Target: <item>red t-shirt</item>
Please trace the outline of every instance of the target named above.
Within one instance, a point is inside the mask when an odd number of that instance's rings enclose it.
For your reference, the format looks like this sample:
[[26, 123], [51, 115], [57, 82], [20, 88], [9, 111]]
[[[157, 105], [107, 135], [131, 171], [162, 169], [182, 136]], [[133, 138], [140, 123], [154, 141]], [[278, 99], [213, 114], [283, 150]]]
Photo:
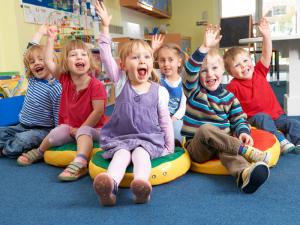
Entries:
[[[98, 79], [91, 75], [91, 79], [88, 87], [78, 92], [77, 93], [76, 88], [71, 79], [70, 75], [66, 74], [62, 74], [60, 77], [60, 82], [62, 86], [62, 91], [60, 103], [59, 116], [59, 124], [67, 124], [75, 128], [79, 128], [86, 120], [90, 114], [93, 110], [92, 101], [95, 100], [104, 100], [106, 103], [107, 94], [104, 85]], [[93, 128], [98, 128], [103, 126], [106, 119], [104, 115], [102, 115], [98, 123]]]
[[245, 80], [235, 79], [235, 78], [228, 84], [226, 89], [233, 93], [238, 99], [244, 111], [249, 118], [253, 116], [258, 113], [265, 113], [271, 116], [273, 120], [277, 118], [284, 113], [284, 112], [277, 99], [270, 85], [267, 81], [266, 77], [269, 69], [267, 68], [259, 61], [256, 65], [254, 69], [253, 77], [249, 80]]

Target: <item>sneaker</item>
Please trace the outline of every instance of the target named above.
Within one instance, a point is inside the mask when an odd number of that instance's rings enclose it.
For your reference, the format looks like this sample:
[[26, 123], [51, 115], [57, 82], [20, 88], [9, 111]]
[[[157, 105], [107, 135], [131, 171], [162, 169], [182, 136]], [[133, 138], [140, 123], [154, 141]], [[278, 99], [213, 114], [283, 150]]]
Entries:
[[295, 145], [290, 142], [286, 139], [284, 139], [284, 140], [280, 142], [280, 146], [281, 154], [286, 154], [294, 150], [295, 150]]
[[300, 145], [296, 145], [294, 149], [294, 151], [296, 154], [300, 154]]
[[95, 192], [96, 192], [100, 199], [100, 203], [104, 206], [111, 206], [115, 205], [116, 201], [116, 196], [118, 188], [117, 184], [111, 176], [107, 173], [101, 173], [96, 176], [94, 180], [93, 185]]
[[142, 204], [148, 202], [150, 199], [150, 194], [152, 190], [152, 187], [149, 181], [147, 181], [139, 179], [134, 179], [131, 183], [130, 187], [134, 195], [134, 202], [138, 204]]
[[247, 149], [245, 154], [243, 155], [247, 161], [252, 162], [260, 162], [260, 161], [265, 163], [268, 164], [271, 158], [272, 154], [271, 152], [265, 152], [251, 146], [245, 146], [246, 150]]
[[268, 178], [270, 173], [269, 168], [267, 164], [263, 162], [256, 162], [256, 163], [243, 170], [239, 175], [237, 179], [237, 184], [240, 189], [245, 193], [250, 194], [255, 192]]

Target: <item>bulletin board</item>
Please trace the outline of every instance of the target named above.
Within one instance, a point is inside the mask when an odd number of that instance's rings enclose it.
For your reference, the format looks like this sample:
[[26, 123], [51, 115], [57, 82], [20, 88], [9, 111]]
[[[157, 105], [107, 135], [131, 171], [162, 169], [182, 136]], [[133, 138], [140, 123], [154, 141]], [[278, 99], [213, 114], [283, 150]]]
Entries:
[[93, 28], [93, 22], [97, 21], [98, 17], [96, 16], [95, 9], [94, 5], [96, 0], [22, 0], [22, 5], [24, 13], [24, 18], [25, 22], [37, 24], [49, 24], [58, 25], [66, 18], [71, 21], [73, 27], [84, 27], [87, 29]]
[[221, 18], [220, 25], [222, 38], [220, 42], [220, 47], [223, 48], [227, 48], [237, 46], [241, 46], [241, 44], [239, 44], [239, 39], [248, 38], [249, 38], [253, 36], [252, 29], [252, 17], [251, 15], [247, 15], [245, 16], [231, 17], [225, 18]]
[[54, 9], [59, 10], [70, 12], [73, 12], [73, 0], [22, 0], [22, 3], [29, 4], [42, 7], [50, 8]]

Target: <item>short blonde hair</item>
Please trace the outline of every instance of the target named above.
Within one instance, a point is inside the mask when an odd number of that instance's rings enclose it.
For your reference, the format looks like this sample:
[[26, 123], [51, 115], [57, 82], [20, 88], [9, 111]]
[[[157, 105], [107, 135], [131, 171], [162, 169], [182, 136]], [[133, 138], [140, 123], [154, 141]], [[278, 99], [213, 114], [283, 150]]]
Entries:
[[[153, 57], [153, 51], [149, 44], [143, 40], [138, 39], [134, 39], [127, 42], [120, 46], [119, 55], [121, 62], [122, 63], [124, 64], [126, 60], [126, 59], [132, 52], [135, 47], [140, 46], [144, 47], [144, 48], [150, 52], [152, 57]], [[151, 74], [151, 80], [154, 82], [159, 83], [160, 80], [158, 74], [154, 71], [156, 70], [152, 69]]]
[[23, 62], [25, 66], [25, 72], [27, 77], [30, 78], [35, 77], [30, 69], [30, 63], [29, 63], [35, 53], [40, 54], [43, 58], [44, 56], [44, 46], [40, 45], [33, 45], [27, 49], [23, 57]]
[[178, 69], [178, 73], [181, 73], [183, 69], [186, 60], [186, 56], [185, 54], [182, 50], [180, 46], [174, 43], [168, 43], [164, 44], [157, 49], [154, 54], [155, 60], [158, 60], [159, 56], [159, 54], [160, 50], [165, 49], [174, 50], [176, 54], [181, 60], [181, 65]]
[[240, 47], [233, 47], [226, 51], [223, 57], [225, 66], [225, 70], [230, 74], [230, 69], [232, 65], [233, 61], [234, 63], [235, 58], [237, 55], [242, 53], [245, 54], [249, 54], [249, 52], [244, 49]]
[[211, 48], [213, 49], [209, 49], [209, 50], [203, 61], [203, 63], [206, 63], [208, 57], [217, 57], [219, 62], [224, 69], [224, 62], [223, 58], [220, 54], [219, 49], [215, 48]]
[[79, 40], [70, 40], [63, 46], [62, 51], [60, 55], [59, 67], [60, 69], [59, 73], [67, 73], [69, 72], [68, 63], [67, 58], [68, 60], [68, 53], [73, 50], [78, 49], [82, 49], [86, 51], [88, 55], [88, 57], [90, 61], [90, 66], [89, 71], [94, 71], [98, 72], [100, 71], [99, 64], [98, 66], [94, 58], [91, 51], [88, 47], [83, 41]]

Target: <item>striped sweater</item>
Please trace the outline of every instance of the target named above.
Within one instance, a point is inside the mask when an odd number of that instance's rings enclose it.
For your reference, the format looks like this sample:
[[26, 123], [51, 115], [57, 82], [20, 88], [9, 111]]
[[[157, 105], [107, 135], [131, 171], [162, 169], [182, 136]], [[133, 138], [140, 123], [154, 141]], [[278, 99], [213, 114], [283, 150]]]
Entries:
[[230, 92], [225, 89], [220, 85], [217, 90], [213, 91], [206, 90], [200, 83], [199, 76], [200, 67], [205, 55], [197, 49], [190, 58], [186, 61], [183, 82], [183, 89], [187, 99], [187, 104], [185, 116], [183, 118], [183, 125], [181, 133], [188, 138], [192, 138], [197, 130], [197, 128], [204, 124], [210, 124], [224, 130], [227, 134], [238, 136], [242, 133], [250, 134], [250, 127], [247, 121], [247, 117], [242, 108], [237, 98]]

